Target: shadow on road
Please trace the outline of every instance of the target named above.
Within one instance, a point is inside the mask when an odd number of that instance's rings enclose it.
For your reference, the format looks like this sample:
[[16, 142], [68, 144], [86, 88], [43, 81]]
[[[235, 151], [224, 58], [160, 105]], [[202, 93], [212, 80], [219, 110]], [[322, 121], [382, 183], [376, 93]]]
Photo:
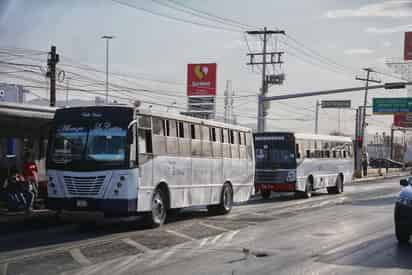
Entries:
[[340, 265], [356, 266], [376, 268], [395, 268], [411, 270], [412, 268], [412, 244], [404, 245], [399, 245], [396, 240], [394, 234], [387, 234], [385, 236], [371, 240], [343, 249], [331, 254], [321, 255], [316, 261], [329, 264]]

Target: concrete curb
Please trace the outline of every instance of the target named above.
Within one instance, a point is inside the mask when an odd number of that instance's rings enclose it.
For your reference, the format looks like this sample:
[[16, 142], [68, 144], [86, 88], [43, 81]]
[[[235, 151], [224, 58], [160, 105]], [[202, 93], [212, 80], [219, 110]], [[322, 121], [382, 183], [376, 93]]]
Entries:
[[377, 180], [381, 180], [388, 179], [392, 178], [403, 177], [411, 175], [411, 172], [409, 171], [406, 172], [394, 174], [391, 174], [387, 175], [370, 177], [358, 179], [354, 179], [352, 182], [353, 184], [367, 182]]

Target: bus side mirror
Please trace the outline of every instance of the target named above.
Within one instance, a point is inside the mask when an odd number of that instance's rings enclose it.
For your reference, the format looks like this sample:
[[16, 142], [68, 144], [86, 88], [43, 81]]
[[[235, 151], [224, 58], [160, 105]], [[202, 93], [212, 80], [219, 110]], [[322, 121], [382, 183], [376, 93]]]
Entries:
[[408, 186], [409, 182], [408, 184], [408, 180], [405, 179], [401, 179], [400, 181], [400, 185], [403, 186]]

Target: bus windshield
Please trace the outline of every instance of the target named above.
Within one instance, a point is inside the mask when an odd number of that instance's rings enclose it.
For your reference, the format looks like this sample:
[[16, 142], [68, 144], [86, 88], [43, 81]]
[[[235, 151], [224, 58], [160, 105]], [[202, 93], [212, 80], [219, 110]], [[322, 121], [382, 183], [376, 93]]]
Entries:
[[271, 136], [267, 135], [261, 136], [255, 135], [255, 151], [256, 169], [290, 169], [296, 167], [296, 163], [295, 148], [293, 136]]
[[54, 139], [50, 153], [51, 161], [57, 164], [67, 164], [76, 161], [87, 161], [89, 160], [99, 162], [125, 162], [126, 130], [118, 125], [105, 121], [106, 122], [99, 121], [94, 123], [80, 123], [78, 122], [61, 124], [56, 127]]

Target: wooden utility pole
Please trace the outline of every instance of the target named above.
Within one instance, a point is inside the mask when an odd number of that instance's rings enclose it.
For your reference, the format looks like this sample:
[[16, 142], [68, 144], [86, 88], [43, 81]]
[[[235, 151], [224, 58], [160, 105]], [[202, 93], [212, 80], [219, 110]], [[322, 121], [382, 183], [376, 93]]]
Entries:
[[59, 61], [59, 56], [56, 52], [56, 48], [55, 46], [51, 46], [51, 50], [49, 53], [47, 62], [48, 68], [48, 70], [46, 76], [50, 78], [50, 106], [52, 107], [56, 106], [56, 65]]

